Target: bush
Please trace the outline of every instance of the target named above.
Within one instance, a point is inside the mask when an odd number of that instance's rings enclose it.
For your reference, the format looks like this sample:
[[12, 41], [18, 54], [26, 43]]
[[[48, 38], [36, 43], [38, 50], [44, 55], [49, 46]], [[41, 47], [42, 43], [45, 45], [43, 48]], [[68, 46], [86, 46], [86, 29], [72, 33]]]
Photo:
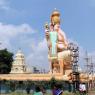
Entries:
[[65, 93], [62, 95], [71, 95], [73, 94], [69, 94], [71, 93], [67, 91], [62, 92]]

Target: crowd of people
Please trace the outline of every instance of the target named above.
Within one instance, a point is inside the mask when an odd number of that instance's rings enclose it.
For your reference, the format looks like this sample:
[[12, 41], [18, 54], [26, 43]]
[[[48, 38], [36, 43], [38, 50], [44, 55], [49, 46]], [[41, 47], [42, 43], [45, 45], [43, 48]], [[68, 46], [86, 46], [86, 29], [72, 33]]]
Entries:
[[[53, 84], [52, 86], [52, 90], [51, 95], [63, 95], [63, 90], [61, 89], [61, 85], [59, 84]], [[45, 90], [42, 86], [36, 85], [35, 87], [35, 91], [33, 95], [46, 95], [46, 91]]]
[[[55, 83], [51, 85], [51, 94], [49, 95], [64, 95], [64, 93], [62, 89], [62, 84], [58, 83]], [[35, 89], [34, 90], [33, 95], [47, 95], [47, 91], [45, 89], [42, 85], [35, 85]], [[80, 95], [86, 95], [87, 92], [85, 91], [87, 91], [85, 83], [80, 83], [79, 87], [79, 91]], [[27, 94], [31, 93], [30, 92], [30, 89], [28, 87], [27, 89]]]

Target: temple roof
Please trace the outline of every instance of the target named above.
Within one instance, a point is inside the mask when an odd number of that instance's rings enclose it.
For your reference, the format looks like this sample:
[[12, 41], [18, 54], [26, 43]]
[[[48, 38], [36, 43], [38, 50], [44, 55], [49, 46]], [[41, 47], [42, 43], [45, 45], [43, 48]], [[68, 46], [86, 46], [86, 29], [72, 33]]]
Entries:
[[20, 50], [22, 49], [19, 49], [16, 54], [16, 57], [24, 57], [24, 55], [22, 51]]

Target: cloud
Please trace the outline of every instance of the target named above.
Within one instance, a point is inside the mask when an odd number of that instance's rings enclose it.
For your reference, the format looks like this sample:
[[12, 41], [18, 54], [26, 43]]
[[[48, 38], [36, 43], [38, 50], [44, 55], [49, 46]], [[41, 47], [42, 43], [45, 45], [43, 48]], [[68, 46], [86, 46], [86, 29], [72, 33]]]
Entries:
[[[40, 69], [44, 69], [45, 68], [48, 72], [49, 68], [49, 66], [48, 55], [47, 57], [48, 53], [47, 43], [46, 39], [43, 39], [43, 40], [39, 42], [35, 45], [36, 44], [33, 45], [32, 43], [31, 47], [33, 51], [34, 52], [32, 52], [27, 56], [26, 61], [27, 59], [26, 63], [30, 66], [35, 66], [39, 68]], [[36, 41], [36, 40], [35, 39], [35, 41]]]
[[32, 29], [30, 25], [25, 23], [20, 25], [6, 24], [0, 23], [0, 40], [1, 46], [0, 47], [3, 48], [8, 48], [12, 47], [11, 40], [15, 39], [19, 39], [16, 37], [19, 37], [21, 35], [31, 34], [34, 33], [35, 30]]
[[11, 7], [12, 2], [9, 0], [0, 0], [0, 11], [2, 16], [5, 15], [8, 17], [9, 15], [10, 18], [15, 17], [22, 17], [26, 15], [26, 11], [24, 10], [18, 10], [17, 8], [13, 7]]
[[3, 10], [9, 10], [10, 9], [9, 5], [9, 1], [11, 0], [0, 0], [0, 9]]
[[7, 41], [1, 41], [0, 44], [0, 49], [2, 49], [7, 48], [7, 47], [11, 49], [12, 48], [9, 40], [5, 40]]

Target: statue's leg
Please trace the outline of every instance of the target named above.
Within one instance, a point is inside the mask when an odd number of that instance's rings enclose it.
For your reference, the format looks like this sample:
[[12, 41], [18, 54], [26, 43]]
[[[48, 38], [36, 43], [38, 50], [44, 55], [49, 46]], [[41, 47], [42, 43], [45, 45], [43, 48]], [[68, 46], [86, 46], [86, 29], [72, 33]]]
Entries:
[[51, 60], [50, 63], [50, 73], [53, 73], [53, 64]]
[[69, 50], [65, 50], [65, 51], [58, 53], [58, 58], [60, 65], [60, 69], [61, 73], [64, 72], [62, 73], [68, 75], [71, 71], [71, 60], [70, 51]]
[[64, 74], [64, 66], [63, 59], [61, 59], [59, 60], [60, 72], [62, 74]]
[[58, 60], [59, 60], [63, 59], [66, 64], [66, 60], [69, 64], [71, 62], [71, 58], [70, 54], [71, 56], [71, 51], [69, 50], [65, 50], [63, 51], [58, 53]]
[[66, 66], [64, 66], [65, 68], [65, 75], [69, 75], [72, 71], [72, 66], [70, 65]]

